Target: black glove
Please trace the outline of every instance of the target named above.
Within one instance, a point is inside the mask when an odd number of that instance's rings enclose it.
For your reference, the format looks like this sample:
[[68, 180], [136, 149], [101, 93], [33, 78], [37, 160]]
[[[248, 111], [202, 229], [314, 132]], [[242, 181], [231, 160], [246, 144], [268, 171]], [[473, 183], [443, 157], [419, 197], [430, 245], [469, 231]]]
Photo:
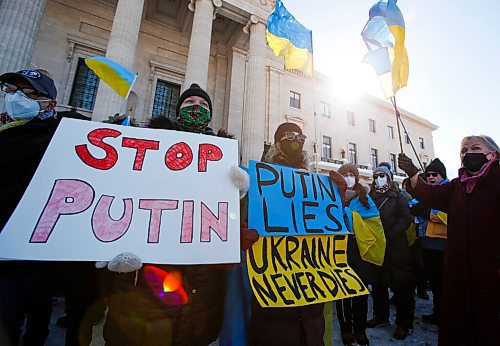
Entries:
[[398, 156], [398, 167], [404, 171], [410, 178], [417, 174], [419, 170], [413, 163], [411, 159], [401, 152]]

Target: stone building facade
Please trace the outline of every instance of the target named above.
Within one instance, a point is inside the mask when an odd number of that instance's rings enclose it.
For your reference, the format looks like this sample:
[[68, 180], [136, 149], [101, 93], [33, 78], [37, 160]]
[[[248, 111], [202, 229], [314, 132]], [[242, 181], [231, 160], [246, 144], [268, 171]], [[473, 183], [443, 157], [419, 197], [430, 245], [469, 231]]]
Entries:
[[[336, 169], [341, 162], [354, 161], [359, 165], [364, 176], [368, 177], [377, 152], [377, 161], [391, 161], [391, 155], [400, 152], [395, 120], [390, 103], [366, 96], [354, 103], [345, 102], [332, 94], [328, 77], [317, 73], [314, 79], [307, 78], [295, 71], [283, 70], [283, 58], [274, 56], [265, 41], [265, 22], [274, 4], [270, 0], [3, 0], [0, 4], [0, 72], [29, 68], [43, 68], [50, 72], [59, 90], [58, 101], [60, 108], [74, 107], [96, 120], [102, 120], [118, 112], [125, 112], [145, 126], [152, 116], [172, 116], [179, 94], [193, 82], [200, 84], [212, 97], [214, 114], [211, 126], [215, 129], [225, 128], [239, 139], [242, 164], [261, 157], [264, 144], [271, 142], [276, 128], [283, 120], [300, 124], [308, 138], [306, 148], [313, 158], [313, 167], [321, 171]], [[122, 99], [96, 77], [84, 64], [83, 59], [97, 55], [106, 56], [139, 74], [127, 102]], [[432, 132], [438, 128], [424, 119], [401, 109], [403, 119], [420, 158], [427, 163], [434, 155]], [[389, 138], [389, 127], [393, 127], [394, 139]]]

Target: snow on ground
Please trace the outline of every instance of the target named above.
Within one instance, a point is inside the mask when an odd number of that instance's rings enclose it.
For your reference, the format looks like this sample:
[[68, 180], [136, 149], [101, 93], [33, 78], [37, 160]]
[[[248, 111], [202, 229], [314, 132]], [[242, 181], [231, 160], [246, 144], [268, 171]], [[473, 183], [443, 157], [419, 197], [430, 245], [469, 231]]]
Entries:
[[[391, 306], [390, 326], [371, 329], [367, 329], [367, 333], [371, 346], [432, 346], [437, 345], [437, 327], [433, 325], [422, 323], [421, 316], [432, 312], [432, 296], [430, 300], [423, 300], [416, 297], [416, 304], [414, 326], [413, 333], [403, 341], [397, 340], [392, 337], [395, 327], [394, 323], [396, 311], [395, 307]], [[58, 298], [54, 307], [54, 311], [50, 327], [50, 334], [45, 346], [57, 346], [64, 345], [64, 340], [65, 328], [59, 328], [55, 325], [56, 319], [64, 314], [64, 299]], [[91, 346], [103, 346], [102, 329], [103, 321], [98, 326], [94, 327], [94, 336]], [[334, 345], [342, 346], [338, 323], [334, 315]], [[369, 304], [368, 320], [372, 317], [371, 301], [370, 297]], [[215, 342], [212, 346], [218, 345]]]

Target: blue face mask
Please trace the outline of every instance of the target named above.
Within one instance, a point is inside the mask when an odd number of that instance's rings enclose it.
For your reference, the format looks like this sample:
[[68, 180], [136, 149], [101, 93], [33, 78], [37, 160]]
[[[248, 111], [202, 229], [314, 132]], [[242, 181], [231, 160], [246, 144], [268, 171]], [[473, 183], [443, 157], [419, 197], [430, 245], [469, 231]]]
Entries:
[[24, 95], [21, 91], [18, 91], [14, 93], [7, 93], [4, 98], [5, 104], [5, 110], [10, 117], [16, 120], [25, 119], [30, 119], [38, 115], [41, 109], [39, 103], [35, 100], [31, 99]]

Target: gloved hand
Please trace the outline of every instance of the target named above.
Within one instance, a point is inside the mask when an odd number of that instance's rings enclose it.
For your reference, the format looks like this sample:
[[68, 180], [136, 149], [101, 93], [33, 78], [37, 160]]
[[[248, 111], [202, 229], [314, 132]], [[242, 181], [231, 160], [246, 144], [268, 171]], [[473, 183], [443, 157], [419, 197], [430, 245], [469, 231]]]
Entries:
[[248, 229], [248, 224], [244, 221], [240, 221], [240, 247], [241, 251], [244, 251], [248, 249], [258, 240], [259, 236], [258, 232], [254, 229]]
[[347, 183], [344, 177], [339, 173], [335, 171], [330, 171], [329, 174], [329, 178], [337, 185], [340, 195], [342, 199], [342, 204], [344, 207], [347, 203], [346, 192], [348, 188]]
[[398, 154], [398, 167], [401, 169], [411, 178], [419, 172], [419, 169], [413, 164], [412, 160], [403, 153]]
[[117, 255], [112, 260], [108, 262], [104, 261], [96, 262], [95, 266], [100, 269], [107, 267], [110, 271], [114, 272], [123, 273], [127, 273], [132, 272], [138, 270], [142, 267], [142, 262], [140, 258], [136, 255], [132, 253], [128, 252], [124, 252]]
[[232, 166], [230, 169], [231, 178], [233, 182], [233, 184], [237, 187], [240, 192], [240, 199], [244, 197], [247, 192], [249, 188], [250, 182], [250, 178], [247, 172], [239, 167], [237, 166]]

